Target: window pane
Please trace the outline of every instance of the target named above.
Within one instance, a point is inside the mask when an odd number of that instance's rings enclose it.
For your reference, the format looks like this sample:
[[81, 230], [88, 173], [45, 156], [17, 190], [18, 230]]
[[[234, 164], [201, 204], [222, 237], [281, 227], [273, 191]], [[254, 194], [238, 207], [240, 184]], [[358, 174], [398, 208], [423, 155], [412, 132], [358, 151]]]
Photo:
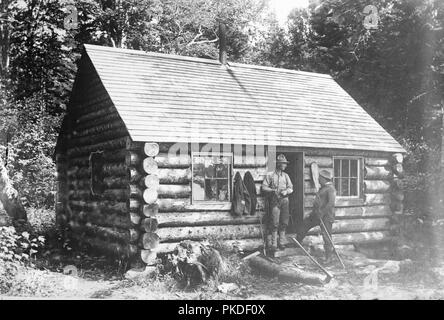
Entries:
[[229, 165], [228, 164], [220, 163], [215, 166], [216, 176], [218, 178], [228, 178]]
[[205, 200], [217, 200], [217, 180], [211, 179], [205, 179]]
[[341, 179], [341, 196], [349, 196], [349, 179]]
[[335, 178], [334, 180], [335, 186], [335, 188], [339, 196], [339, 192], [340, 180], [339, 178]]
[[221, 201], [230, 201], [230, 183], [231, 157], [227, 156], [203, 156], [195, 155], [193, 158], [193, 170], [192, 193], [192, 200]]
[[350, 167], [351, 177], [358, 177], [358, 160], [350, 160]]
[[218, 179], [217, 182], [217, 188], [218, 192], [217, 196], [217, 200], [222, 201], [228, 201], [229, 199], [229, 195], [228, 180], [222, 179]]
[[192, 190], [193, 196], [193, 200], [205, 200], [205, 181], [203, 177], [204, 176], [195, 176], [193, 179]]
[[342, 159], [341, 167], [342, 167], [341, 177], [349, 177], [349, 160]]
[[358, 194], [358, 179], [356, 178], [351, 178], [350, 181], [350, 196], [357, 196]]
[[205, 177], [207, 178], [211, 178], [215, 177], [215, 167], [211, 162], [210, 163], [211, 159], [206, 159], [205, 166]]
[[339, 159], [335, 159], [334, 162], [334, 176], [336, 177], [340, 177], [340, 167], [341, 163], [340, 165], [341, 160]]

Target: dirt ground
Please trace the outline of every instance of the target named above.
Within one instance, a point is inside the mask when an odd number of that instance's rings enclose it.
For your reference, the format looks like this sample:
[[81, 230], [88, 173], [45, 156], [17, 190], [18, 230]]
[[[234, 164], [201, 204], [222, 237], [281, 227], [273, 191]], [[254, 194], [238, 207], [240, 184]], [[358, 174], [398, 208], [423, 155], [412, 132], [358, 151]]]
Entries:
[[[315, 286], [298, 283], [285, 283], [259, 274], [250, 268], [247, 262], [242, 260], [239, 255], [232, 254], [226, 258], [230, 267], [228, 274], [222, 277], [218, 284], [213, 283], [193, 288], [183, 288], [170, 276], [162, 276], [157, 273], [150, 276], [140, 276], [127, 279], [124, 273], [119, 271], [119, 266], [111, 264], [104, 259], [78, 255], [68, 258], [53, 254], [35, 262], [35, 267], [18, 270], [14, 283], [9, 292], [0, 296], [0, 299], [148, 299], [246, 299], [254, 300], [271, 299], [388, 299], [444, 299], [444, 263], [437, 262], [431, 263], [423, 259], [415, 261], [407, 259], [401, 262], [382, 260], [369, 260], [360, 253], [349, 251], [340, 251], [347, 268], [343, 270], [337, 261], [326, 267], [335, 276], [327, 285]], [[304, 270], [317, 271], [308, 259], [302, 256], [289, 256], [278, 259], [282, 266], [289, 268], [297, 267]], [[66, 275], [67, 265], [76, 265], [77, 276]], [[217, 286], [228, 282], [232, 288], [227, 292]]]

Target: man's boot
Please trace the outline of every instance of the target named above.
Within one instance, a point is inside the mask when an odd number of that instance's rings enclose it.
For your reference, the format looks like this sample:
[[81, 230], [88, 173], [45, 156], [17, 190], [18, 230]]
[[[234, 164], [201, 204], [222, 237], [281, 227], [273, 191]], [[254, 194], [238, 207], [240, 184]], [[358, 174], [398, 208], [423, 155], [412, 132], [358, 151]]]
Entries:
[[271, 234], [271, 244], [269, 250], [270, 256], [273, 257], [277, 249], [277, 241], [278, 235], [277, 231], [273, 231]]
[[279, 233], [278, 248], [282, 250], [286, 248], [285, 247], [288, 243], [286, 236], [286, 234], [285, 229], [284, 231], [280, 231]]

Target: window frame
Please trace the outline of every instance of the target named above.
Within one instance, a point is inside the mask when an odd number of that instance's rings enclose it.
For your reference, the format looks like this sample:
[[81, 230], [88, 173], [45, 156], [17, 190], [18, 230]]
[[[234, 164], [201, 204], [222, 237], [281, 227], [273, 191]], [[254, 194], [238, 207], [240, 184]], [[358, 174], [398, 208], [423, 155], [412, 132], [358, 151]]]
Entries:
[[[339, 190], [336, 190], [338, 199], [362, 199], [364, 193], [363, 190], [363, 179], [362, 181], [363, 173], [363, 157], [353, 156], [334, 156], [333, 159], [333, 184], [335, 187], [335, 178], [336, 180], [335, 171], [335, 160], [356, 160], [357, 162], [357, 195], [355, 196], [343, 196], [339, 195]], [[342, 171], [342, 161], [341, 164], [340, 171]], [[344, 178], [342, 177], [337, 177], [340, 178]], [[349, 179], [351, 179], [350, 176]]]
[[[233, 166], [234, 160], [232, 152], [191, 152], [191, 187], [190, 204], [220, 204], [231, 203], [232, 199], [232, 195], [233, 173]], [[223, 201], [211, 200], [195, 200], [193, 197], [193, 190], [194, 168], [194, 156], [215, 156], [230, 157], [230, 168], [228, 174], [228, 200]]]

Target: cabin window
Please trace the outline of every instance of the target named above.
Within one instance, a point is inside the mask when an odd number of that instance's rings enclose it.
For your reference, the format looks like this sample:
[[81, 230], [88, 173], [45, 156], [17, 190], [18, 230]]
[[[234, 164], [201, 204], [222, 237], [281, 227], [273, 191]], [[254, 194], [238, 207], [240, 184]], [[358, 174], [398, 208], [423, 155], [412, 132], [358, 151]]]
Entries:
[[207, 154], [201, 153], [194, 153], [192, 156], [192, 201], [196, 202], [200, 201], [219, 202], [226, 202], [231, 200], [231, 183], [232, 161], [232, 154], [217, 154], [211, 153]]
[[94, 195], [98, 195], [102, 194], [105, 188], [105, 186], [103, 182], [103, 167], [104, 161], [103, 152], [94, 152], [90, 154], [89, 160], [90, 166], [91, 182], [90, 187], [91, 185], [91, 193]]
[[356, 198], [360, 197], [361, 181], [361, 176], [360, 172], [361, 164], [361, 159], [353, 158], [334, 158], [334, 183], [337, 194], [340, 197], [352, 197]]

